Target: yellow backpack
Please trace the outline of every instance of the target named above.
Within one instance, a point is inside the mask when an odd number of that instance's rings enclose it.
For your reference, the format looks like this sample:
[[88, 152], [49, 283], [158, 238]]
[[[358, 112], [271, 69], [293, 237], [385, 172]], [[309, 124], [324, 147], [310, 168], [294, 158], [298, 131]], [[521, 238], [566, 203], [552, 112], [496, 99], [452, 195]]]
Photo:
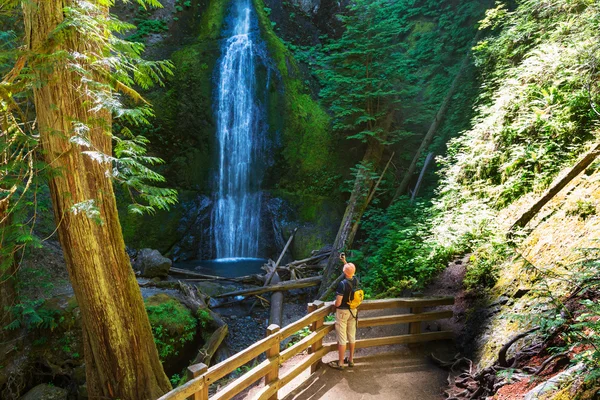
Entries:
[[362, 302], [364, 298], [364, 291], [361, 289], [355, 289], [353, 284], [351, 280], [345, 279], [346, 282], [350, 285], [351, 291], [349, 295], [349, 301], [346, 303], [349, 305], [350, 309], [356, 309]]

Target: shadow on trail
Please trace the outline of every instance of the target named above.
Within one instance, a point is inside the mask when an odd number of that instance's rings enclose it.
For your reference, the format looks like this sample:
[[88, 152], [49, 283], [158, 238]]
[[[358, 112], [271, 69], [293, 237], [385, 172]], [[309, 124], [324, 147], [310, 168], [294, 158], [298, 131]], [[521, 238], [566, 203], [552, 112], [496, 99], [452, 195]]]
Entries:
[[[355, 367], [341, 371], [332, 369], [325, 364], [298, 387], [285, 396], [284, 400], [329, 399], [337, 399], [342, 398], [346, 400], [359, 399], [384, 399], [425, 400], [441, 398], [441, 391], [445, 384], [447, 373], [430, 362], [422, 349], [419, 351], [410, 351], [364, 356], [357, 355], [355, 361]], [[333, 359], [330, 355], [326, 360]]]

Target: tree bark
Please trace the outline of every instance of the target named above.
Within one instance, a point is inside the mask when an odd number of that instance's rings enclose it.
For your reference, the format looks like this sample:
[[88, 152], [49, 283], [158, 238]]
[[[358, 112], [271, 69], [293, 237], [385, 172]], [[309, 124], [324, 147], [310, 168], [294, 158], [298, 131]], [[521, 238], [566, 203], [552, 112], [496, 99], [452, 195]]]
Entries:
[[[172, 388], [158, 357], [145, 307], [123, 241], [110, 174], [111, 165], [93, 160], [81, 152], [87, 149], [70, 141], [76, 120], [89, 126], [88, 136], [93, 149], [108, 155], [112, 155], [111, 114], [105, 108], [93, 110], [95, 104], [89, 93], [91, 88], [69, 65], [68, 60], [57, 57], [51, 65], [45, 64], [40, 67], [38, 61], [60, 52], [77, 53], [91, 57], [102, 56], [103, 49], [96, 42], [68, 28], [63, 28], [58, 36], [54, 31], [64, 20], [64, 7], [75, 6], [74, 0], [30, 0], [23, 3], [28, 50], [33, 55], [29, 65], [43, 83], [34, 89], [34, 100], [45, 161], [54, 172], [49, 184], [55, 217], [69, 275], [82, 316], [87, 385], [90, 398], [150, 399], [159, 397]], [[88, 217], [85, 212], [76, 212], [72, 206], [93, 200], [101, 222]], [[108, 8], [93, 0], [100, 14], [108, 15]]]

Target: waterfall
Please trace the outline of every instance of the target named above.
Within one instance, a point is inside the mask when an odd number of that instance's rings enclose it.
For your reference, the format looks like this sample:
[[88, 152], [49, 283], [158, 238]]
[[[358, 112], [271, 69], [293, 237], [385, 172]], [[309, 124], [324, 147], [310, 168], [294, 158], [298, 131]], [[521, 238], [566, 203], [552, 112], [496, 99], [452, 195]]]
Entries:
[[252, 26], [253, 11], [249, 0], [235, 0], [232, 12], [233, 29], [231, 35], [223, 45], [223, 55], [219, 64], [218, 93], [218, 103], [216, 112], [218, 149], [219, 151], [216, 198], [213, 219], [213, 228], [217, 258], [252, 258], [258, 256], [258, 248], [261, 202], [260, 184], [262, 179], [259, 164], [263, 154], [259, 129], [260, 123], [260, 109], [256, 100], [255, 60], [256, 45], [253, 41]]

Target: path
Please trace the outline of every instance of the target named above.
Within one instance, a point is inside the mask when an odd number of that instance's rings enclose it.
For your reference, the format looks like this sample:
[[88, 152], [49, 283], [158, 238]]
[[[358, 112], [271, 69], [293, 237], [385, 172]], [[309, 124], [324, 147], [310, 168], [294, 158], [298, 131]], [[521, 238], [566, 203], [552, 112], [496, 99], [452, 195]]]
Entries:
[[[406, 348], [392, 353], [378, 353], [365, 356], [357, 356], [354, 368], [340, 371], [324, 366], [289, 393], [281, 393], [279, 397], [288, 400], [319, 399], [333, 399], [356, 400], [368, 399], [397, 400], [436, 400], [442, 398], [442, 389], [446, 385], [447, 372], [433, 365], [424, 352], [430, 346], [421, 346], [417, 349], [410, 349]], [[334, 354], [329, 354], [324, 361], [336, 358]]]
[[[442, 391], [446, 388], [448, 372], [434, 365], [429, 356], [432, 352], [440, 359], [451, 359], [456, 353], [454, 344], [450, 341], [439, 341], [417, 345], [395, 345], [358, 349], [355, 356], [355, 367], [340, 371], [328, 367], [326, 363], [337, 358], [337, 353], [331, 352], [323, 358], [324, 363], [318, 371], [311, 376], [309, 368], [279, 391], [279, 399], [292, 400], [341, 399], [348, 400], [375, 399], [390, 400], [437, 400], [443, 398]], [[357, 330], [357, 338], [389, 336], [409, 333], [407, 324], [363, 328]], [[308, 356], [300, 354], [287, 362], [280, 369], [280, 376], [284, 375], [304, 360]], [[390, 314], [400, 310], [387, 309], [362, 312], [361, 317]], [[238, 398], [250, 399], [264, 386], [262, 382]], [[422, 326], [424, 332], [436, 327], [424, 322]], [[325, 338], [324, 342], [335, 341], [334, 331]]]

